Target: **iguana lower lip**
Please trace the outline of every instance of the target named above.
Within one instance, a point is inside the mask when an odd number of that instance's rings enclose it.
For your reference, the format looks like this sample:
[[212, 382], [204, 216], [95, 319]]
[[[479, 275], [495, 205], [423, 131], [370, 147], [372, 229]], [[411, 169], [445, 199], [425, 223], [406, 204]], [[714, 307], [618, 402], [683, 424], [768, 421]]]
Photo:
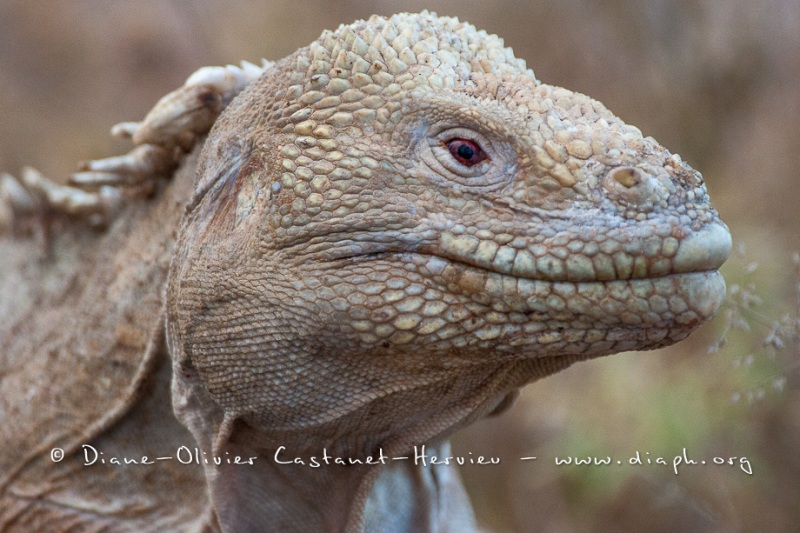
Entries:
[[480, 240], [471, 236], [456, 236], [448, 232], [441, 233], [437, 254], [442, 262], [451, 261], [488, 271], [531, 280], [551, 281], [588, 282], [656, 278], [674, 274], [715, 271], [724, 263], [730, 253], [732, 244], [730, 234], [726, 226], [720, 222], [713, 222], [679, 241], [673, 238], [671, 248], [662, 242], [666, 240], [653, 238], [636, 240], [620, 244], [614, 253], [603, 253], [600, 249], [594, 253], [571, 252], [568, 245], [552, 251], [541, 245], [534, 245], [527, 248], [517, 248], [507, 245], [499, 245], [490, 240]]

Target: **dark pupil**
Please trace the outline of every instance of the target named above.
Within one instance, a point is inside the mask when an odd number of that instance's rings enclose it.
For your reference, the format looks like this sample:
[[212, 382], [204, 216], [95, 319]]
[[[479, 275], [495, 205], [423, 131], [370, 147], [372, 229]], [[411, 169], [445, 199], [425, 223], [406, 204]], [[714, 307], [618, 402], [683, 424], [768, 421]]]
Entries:
[[465, 160], [469, 160], [473, 157], [475, 152], [473, 148], [466, 144], [460, 144], [457, 149], [457, 155]]
[[447, 146], [452, 156], [462, 164], [469, 167], [476, 165], [487, 159], [487, 155], [483, 151], [479, 145], [472, 141], [467, 139], [460, 139], [456, 138], [447, 142]]

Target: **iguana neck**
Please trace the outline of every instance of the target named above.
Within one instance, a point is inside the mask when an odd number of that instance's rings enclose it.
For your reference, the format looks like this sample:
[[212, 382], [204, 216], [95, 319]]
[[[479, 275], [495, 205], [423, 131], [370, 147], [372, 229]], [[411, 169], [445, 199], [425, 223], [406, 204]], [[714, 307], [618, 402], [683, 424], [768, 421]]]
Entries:
[[[374, 416], [356, 412], [307, 429], [264, 429], [264, 419], [252, 424], [246, 415], [225, 414], [196, 376], [196, 370], [187, 360], [174, 365], [173, 398], [176, 414], [189, 428], [198, 440], [200, 457], [205, 466], [211, 500], [214, 504], [220, 523], [224, 531], [260, 531], [266, 523], [277, 531], [395, 532], [414, 531], [475, 531], [474, 517], [455, 465], [433, 465], [414, 460], [424, 444], [427, 456], [446, 457], [452, 455], [446, 436], [503, 405], [508, 391], [513, 390], [534, 371], [535, 363], [524, 361], [495, 368], [477, 367], [473, 376], [458, 376], [485, 383], [468, 394], [452, 395], [450, 407], [432, 411], [409, 426], [386, 428], [380, 426], [403, 401], [404, 395], [430, 397], [439, 385], [395, 393], [399, 398], [386, 399], [386, 410], [380, 400], [374, 400], [369, 408]], [[470, 391], [453, 376], [451, 386], [454, 391]], [[221, 459], [222, 464], [214, 465], [214, 458]], [[322, 396], [331, 391], [320, 390]]]
[[[380, 531], [389, 533], [414, 531], [469, 532], [476, 530], [473, 513], [456, 466], [415, 463], [413, 452], [407, 460], [386, 459], [386, 465], [334, 466], [311, 466], [323, 462], [323, 449], [314, 458], [306, 453], [296, 454], [282, 449], [276, 456], [259, 458], [254, 465], [226, 465], [219, 468], [217, 476], [209, 475], [212, 497], [218, 504], [218, 519], [225, 531], [261, 531], [268, 523], [270, 530], [290, 532], [326, 531], [351, 533]], [[428, 456], [445, 457], [451, 455], [449, 441], [436, 445], [426, 445], [425, 452]], [[233, 486], [225, 481], [232, 479], [224, 470], [239, 469], [234, 476], [239, 480]], [[238, 510], [243, 501], [251, 511], [246, 517]], [[224, 501], [234, 498], [238, 504], [225, 507]], [[351, 459], [336, 455], [330, 461]], [[281, 464], [277, 461], [298, 462], [291, 464]], [[234, 445], [227, 452], [238, 450]]]

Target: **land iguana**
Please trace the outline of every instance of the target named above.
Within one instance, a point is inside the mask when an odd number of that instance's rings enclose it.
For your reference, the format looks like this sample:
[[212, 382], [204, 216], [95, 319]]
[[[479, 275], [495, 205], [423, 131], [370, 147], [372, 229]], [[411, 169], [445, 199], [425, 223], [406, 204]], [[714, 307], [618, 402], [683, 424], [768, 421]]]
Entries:
[[460, 428], [506, 407], [519, 387], [586, 359], [623, 351], [658, 348], [682, 340], [715, 313], [726, 291], [718, 269], [730, 253], [731, 236], [710, 203], [700, 173], [587, 96], [541, 83], [499, 38], [455, 19], [425, 12], [373, 18], [340, 27], [278, 62], [201, 69], [159, 102], [143, 121], [114, 127], [136, 145], [131, 154], [85, 163], [66, 186], [25, 168], [19, 181], [5, 174], [0, 191], [2, 293], [0, 299], [0, 522], [4, 531], [468, 531], [477, 528], [456, 467], [413, 464], [413, 448], [425, 444], [429, 455], [449, 456], [447, 438]]

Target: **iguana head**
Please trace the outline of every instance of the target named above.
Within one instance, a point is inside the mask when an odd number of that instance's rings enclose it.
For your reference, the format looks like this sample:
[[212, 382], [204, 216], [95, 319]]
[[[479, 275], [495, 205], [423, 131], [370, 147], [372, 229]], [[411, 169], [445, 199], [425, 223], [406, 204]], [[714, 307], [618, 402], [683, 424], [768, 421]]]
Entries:
[[200, 381], [223, 411], [282, 438], [312, 429], [329, 441], [360, 434], [373, 443], [430, 438], [489, 411], [508, 391], [578, 360], [626, 350], [654, 348], [681, 340], [715, 313], [725, 292], [718, 268], [730, 253], [730, 234], [710, 205], [701, 176], [673, 154], [584, 95], [541, 83], [500, 39], [457, 20], [425, 13], [366, 20], [323, 34], [318, 41], [277, 63], [238, 97], [220, 117], [204, 148], [195, 197], [183, 225], [170, 279], [170, 338], [188, 377]]

